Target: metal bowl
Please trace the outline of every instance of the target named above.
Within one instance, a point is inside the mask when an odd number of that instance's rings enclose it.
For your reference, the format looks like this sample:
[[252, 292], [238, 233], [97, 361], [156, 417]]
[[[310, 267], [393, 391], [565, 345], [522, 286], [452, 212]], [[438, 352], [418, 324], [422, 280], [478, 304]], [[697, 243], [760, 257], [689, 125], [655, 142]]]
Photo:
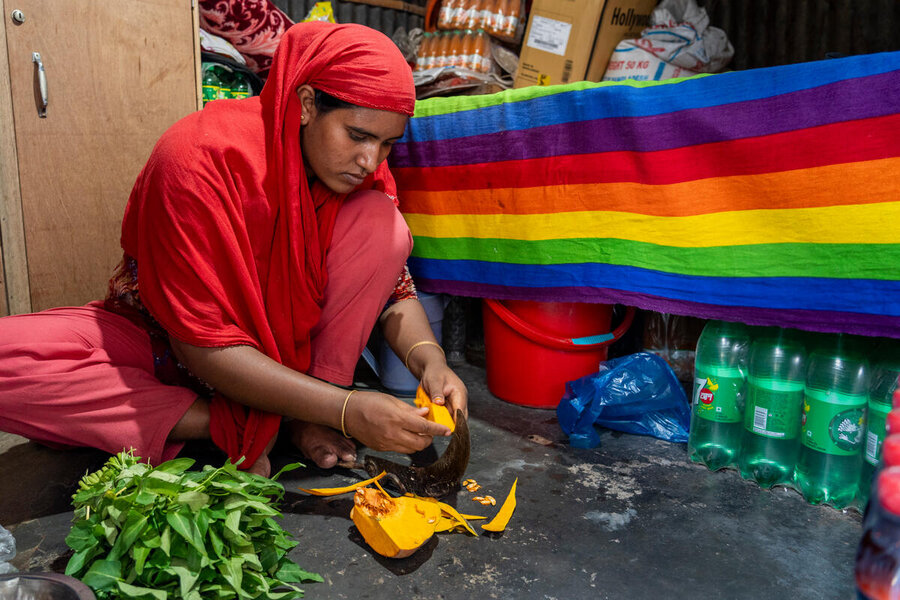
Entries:
[[56, 573], [25, 572], [0, 575], [0, 600], [96, 600], [95, 596], [89, 587], [80, 581], [72, 577]]

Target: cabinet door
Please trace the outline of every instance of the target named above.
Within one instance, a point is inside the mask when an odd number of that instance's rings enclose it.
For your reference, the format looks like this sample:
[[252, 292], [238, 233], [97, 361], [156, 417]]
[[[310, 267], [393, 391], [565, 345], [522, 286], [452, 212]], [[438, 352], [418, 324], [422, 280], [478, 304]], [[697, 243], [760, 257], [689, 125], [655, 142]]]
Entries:
[[[64, 305], [77, 305], [105, 296], [107, 281], [121, 257], [120, 226], [125, 204], [135, 179], [158, 137], [173, 122], [199, 108], [198, 51], [195, 9], [191, 0], [2, 0], [7, 59], [0, 66], [8, 69], [19, 197], [7, 198], [9, 181], [3, 184], [6, 217], [3, 246], [10, 314]], [[41, 67], [44, 75], [47, 101], [45, 117], [42, 113]], [[7, 166], [0, 174], [9, 180], [12, 169]]]

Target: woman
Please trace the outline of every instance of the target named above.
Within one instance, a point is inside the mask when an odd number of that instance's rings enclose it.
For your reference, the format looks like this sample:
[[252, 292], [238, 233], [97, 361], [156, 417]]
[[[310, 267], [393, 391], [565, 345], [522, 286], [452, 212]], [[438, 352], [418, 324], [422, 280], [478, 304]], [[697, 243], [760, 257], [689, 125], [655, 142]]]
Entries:
[[284, 35], [260, 97], [216, 102], [174, 124], [160, 139], [134, 186], [121, 229], [125, 256], [105, 302], [0, 319], [0, 428], [46, 443], [97, 447], [112, 453], [130, 447], [153, 464], [175, 456], [186, 440], [209, 438], [246, 469], [268, 476], [268, 454], [284, 416], [297, 447], [321, 467], [356, 458], [352, 437], [375, 449], [410, 453], [428, 446], [435, 435], [449, 435], [447, 428], [425, 420], [424, 411], [385, 394], [345, 389], [373, 326], [379, 321], [389, 342], [431, 397], [466, 412], [467, 394], [464, 384], [447, 366], [404, 267], [412, 239], [394, 203], [395, 187], [385, 159], [413, 111], [415, 97], [410, 68], [389, 38], [367, 27], [316, 22], [295, 25]]

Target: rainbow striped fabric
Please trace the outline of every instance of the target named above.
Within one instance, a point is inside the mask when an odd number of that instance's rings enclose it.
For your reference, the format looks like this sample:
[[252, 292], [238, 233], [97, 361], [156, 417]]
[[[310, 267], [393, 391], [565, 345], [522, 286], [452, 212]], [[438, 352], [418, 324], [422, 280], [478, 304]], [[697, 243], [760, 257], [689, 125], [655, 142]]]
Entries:
[[813, 330], [900, 337], [900, 51], [659, 82], [588, 83], [517, 89], [491, 95], [435, 98], [419, 102], [404, 137], [395, 146], [390, 162], [400, 190], [400, 206], [416, 242], [409, 265], [419, 287], [426, 291], [505, 299], [618, 303], [669, 313]]

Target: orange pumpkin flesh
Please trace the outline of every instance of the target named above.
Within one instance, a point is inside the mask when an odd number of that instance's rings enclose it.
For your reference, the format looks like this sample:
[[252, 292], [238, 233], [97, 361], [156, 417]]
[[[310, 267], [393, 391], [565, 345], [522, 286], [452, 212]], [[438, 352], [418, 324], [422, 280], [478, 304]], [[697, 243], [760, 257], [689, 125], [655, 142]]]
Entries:
[[447, 426], [452, 433], [455, 428], [455, 423], [449, 411], [445, 405], [435, 404], [420, 385], [417, 389], [416, 396], [414, 402], [417, 407], [426, 407], [430, 410], [426, 418], [429, 420]]
[[363, 487], [356, 490], [354, 497], [354, 506], [351, 512], [351, 518], [365, 540], [374, 551], [383, 556], [394, 558], [403, 558], [411, 555], [433, 535], [442, 511], [437, 503], [411, 496], [392, 498], [381, 490]]

